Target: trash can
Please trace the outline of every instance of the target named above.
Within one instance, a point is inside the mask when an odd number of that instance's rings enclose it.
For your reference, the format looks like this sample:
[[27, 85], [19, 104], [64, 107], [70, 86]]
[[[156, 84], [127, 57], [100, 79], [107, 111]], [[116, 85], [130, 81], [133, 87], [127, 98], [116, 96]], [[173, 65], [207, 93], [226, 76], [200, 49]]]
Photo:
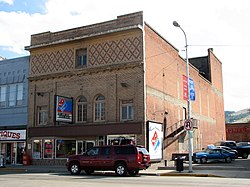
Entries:
[[4, 163], [4, 159], [3, 155], [0, 155], [0, 168], [4, 168], [5, 167]]
[[179, 171], [180, 172], [184, 170], [183, 162], [185, 158], [185, 156], [180, 157], [182, 156], [180, 156], [175, 159], [176, 163], [176, 171]]

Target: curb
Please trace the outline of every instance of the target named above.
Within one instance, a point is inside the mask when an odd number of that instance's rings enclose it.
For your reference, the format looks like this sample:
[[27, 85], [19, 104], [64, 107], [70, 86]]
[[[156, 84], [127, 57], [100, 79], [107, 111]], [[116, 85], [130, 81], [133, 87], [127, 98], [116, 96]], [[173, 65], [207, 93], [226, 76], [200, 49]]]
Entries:
[[15, 168], [8, 168], [4, 167], [6, 168], [0, 168], [0, 173], [1, 171], [5, 171], [18, 172], [27, 172], [28, 170], [27, 169]]
[[158, 176], [182, 176], [197, 177], [212, 177], [221, 178], [225, 178], [225, 177], [217, 175], [209, 174], [205, 174], [191, 173], [160, 173], [162, 174], [158, 174]]
[[[242, 167], [224, 166], [226, 167], [214, 166], [207, 166], [203, 165], [205, 166], [193, 166], [193, 170], [235, 170], [242, 171], [247, 170], [246, 168]], [[176, 167], [169, 166], [165, 167], [164, 166], [162, 167], [158, 167], [158, 170], [176, 170]], [[186, 166], [184, 166], [184, 170], [188, 170], [188, 167]]]

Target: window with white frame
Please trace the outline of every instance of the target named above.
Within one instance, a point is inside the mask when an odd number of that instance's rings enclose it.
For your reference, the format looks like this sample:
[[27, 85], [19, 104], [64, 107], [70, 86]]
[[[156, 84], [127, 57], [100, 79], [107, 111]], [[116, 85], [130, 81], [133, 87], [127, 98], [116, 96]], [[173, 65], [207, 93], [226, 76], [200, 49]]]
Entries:
[[121, 121], [133, 120], [134, 118], [134, 113], [133, 100], [123, 100], [121, 103]]
[[15, 84], [11, 84], [10, 86], [9, 84], [9, 88], [8, 101], [8, 105], [11, 106], [15, 106], [16, 104], [16, 96], [17, 92], [16, 91], [17, 85]]
[[38, 125], [47, 125], [48, 121], [48, 110], [47, 106], [38, 106]]
[[16, 102], [17, 100], [16, 105], [18, 106], [23, 105], [23, 85], [24, 84], [21, 83], [17, 84], [17, 94], [16, 99], [17, 97]]
[[19, 106], [23, 105], [23, 83], [17, 83], [19, 84], [14, 84], [4, 85], [0, 86], [0, 107], [5, 107], [9, 106], [10, 107]]
[[77, 101], [77, 122], [86, 122], [87, 120], [87, 101], [85, 97], [81, 96]]
[[6, 107], [6, 96], [7, 92], [6, 94], [7, 88], [7, 86], [6, 85], [2, 85], [1, 87], [0, 85], [0, 107]]
[[38, 139], [34, 140], [33, 141], [32, 157], [34, 159], [41, 159], [42, 157], [42, 140]]
[[44, 152], [43, 158], [45, 158], [49, 159], [53, 158], [54, 150], [53, 152], [54, 148], [54, 140], [52, 139], [45, 139], [44, 142], [44, 149], [43, 154]]
[[105, 119], [105, 97], [101, 95], [100, 95], [96, 97], [95, 102], [95, 118], [94, 116], [95, 121], [104, 121]]

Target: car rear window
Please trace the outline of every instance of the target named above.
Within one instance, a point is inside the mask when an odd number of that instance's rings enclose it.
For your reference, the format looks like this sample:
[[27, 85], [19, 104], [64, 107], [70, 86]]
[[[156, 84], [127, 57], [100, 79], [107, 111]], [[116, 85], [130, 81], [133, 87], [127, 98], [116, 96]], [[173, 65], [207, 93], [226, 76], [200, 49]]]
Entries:
[[134, 147], [130, 146], [123, 146], [119, 147], [114, 147], [115, 153], [118, 154], [136, 154], [136, 151]]
[[147, 148], [137, 147], [137, 150], [142, 153], [146, 155], [150, 154], [149, 153], [146, 149]]

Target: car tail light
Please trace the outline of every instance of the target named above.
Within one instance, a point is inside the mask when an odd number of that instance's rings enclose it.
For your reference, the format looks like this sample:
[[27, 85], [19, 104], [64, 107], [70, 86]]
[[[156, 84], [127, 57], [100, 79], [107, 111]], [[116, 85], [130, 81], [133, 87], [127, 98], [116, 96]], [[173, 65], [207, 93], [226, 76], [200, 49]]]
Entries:
[[143, 154], [139, 153], [137, 155], [137, 162], [141, 162], [142, 160], [142, 155]]

